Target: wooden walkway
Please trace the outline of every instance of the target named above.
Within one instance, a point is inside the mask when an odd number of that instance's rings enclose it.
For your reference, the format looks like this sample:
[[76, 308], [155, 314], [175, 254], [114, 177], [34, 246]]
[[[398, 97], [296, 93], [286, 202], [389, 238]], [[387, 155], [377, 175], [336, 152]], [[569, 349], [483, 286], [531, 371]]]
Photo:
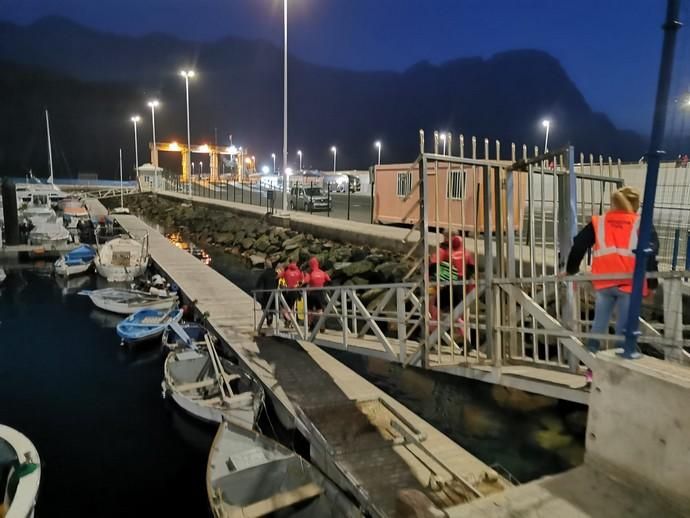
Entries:
[[[178, 285], [186, 297], [195, 302], [199, 311], [208, 314], [208, 323], [239, 358], [262, 381], [283, 424], [296, 426], [309, 440], [312, 448], [312, 459], [326, 472], [343, 485], [349, 484], [349, 489], [375, 514], [384, 516], [394, 514], [393, 508], [399, 490], [410, 489], [410, 473], [429, 498], [439, 505], [446, 506], [501, 491], [510, 485], [490, 468], [405, 407], [313, 344], [305, 342], [290, 342], [299, 349], [293, 355], [285, 354], [285, 361], [276, 358], [275, 344], [257, 344], [254, 337], [255, 309], [253, 299], [220, 274], [169, 242], [164, 236], [135, 217], [118, 215], [117, 220], [126, 230], [137, 236], [148, 233], [151, 257], [162, 272]], [[380, 424], [378, 434], [389, 435], [385, 445], [375, 440], [370, 429], [358, 429], [346, 440], [333, 434], [341, 408], [352, 410], [352, 404], [358, 407], [368, 422]], [[307, 384], [311, 375], [321, 376], [332, 386], [330, 392]], [[296, 376], [288, 363], [298, 360], [310, 374]], [[358, 452], [365, 451], [368, 443], [370, 459], [377, 459], [381, 462], [374, 466], [357, 457]], [[322, 393], [342, 394], [322, 401], [322, 406], [318, 404]], [[432, 492], [429, 485], [451, 488]], [[461, 498], [449, 498], [448, 493], [459, 494]]]

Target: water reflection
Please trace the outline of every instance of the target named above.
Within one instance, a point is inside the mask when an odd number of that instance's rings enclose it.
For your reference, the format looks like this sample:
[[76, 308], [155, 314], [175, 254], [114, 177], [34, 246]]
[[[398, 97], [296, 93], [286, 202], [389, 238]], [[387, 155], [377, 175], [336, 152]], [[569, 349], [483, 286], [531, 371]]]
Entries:
[[178, 231], [172, 232], [165, 233], [166, 238], [177, 247], [190, 253], [206, 265], [210, 265], [212, 261], [211, 256], [203, 249], [193, 244], [184, 237], [181, 232]]

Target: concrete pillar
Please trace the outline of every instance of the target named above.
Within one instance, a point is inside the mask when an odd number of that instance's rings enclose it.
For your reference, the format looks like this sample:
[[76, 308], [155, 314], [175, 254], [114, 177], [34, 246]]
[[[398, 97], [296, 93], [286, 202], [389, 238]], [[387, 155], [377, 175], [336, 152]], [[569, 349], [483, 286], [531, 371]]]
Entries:
[[185, 148], [181, 149], [182, 170], [182, 174], [181, 181], [184, 182], [189, 182], [189, 173], [190, 175], [189, 166], [190, 162], [189, 161], [189, 151]]
[[594, 383], [590, 398], [586, 445], [587, 449], [586, 462], [639, 487], [644, 487], [680, 509], [690, 509], [690, 495], [688, 489], [690, 471], [690, 369], [673, 363], [645, 356], [639, 360], [623, 360], [610, 351], [597, 354], [598, 362], [594, 369]]
[[211, 151], [209, 155], [210, 157], [209, 163], [210, 165], [210, 181], [215, 182], [219, 180], [219, 154], [215, 151]]

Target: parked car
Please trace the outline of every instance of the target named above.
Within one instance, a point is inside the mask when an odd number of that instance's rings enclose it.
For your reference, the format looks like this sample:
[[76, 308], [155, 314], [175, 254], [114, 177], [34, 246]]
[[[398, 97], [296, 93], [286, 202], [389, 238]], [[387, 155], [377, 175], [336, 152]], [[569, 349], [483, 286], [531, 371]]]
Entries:
[[325, 210], [330, 210], [330, 201], [327, 194], [323, 192], [320, 187], [308, 187], [296, 186], [291, 188], [289, 205], [292, 210], [316, 211]]

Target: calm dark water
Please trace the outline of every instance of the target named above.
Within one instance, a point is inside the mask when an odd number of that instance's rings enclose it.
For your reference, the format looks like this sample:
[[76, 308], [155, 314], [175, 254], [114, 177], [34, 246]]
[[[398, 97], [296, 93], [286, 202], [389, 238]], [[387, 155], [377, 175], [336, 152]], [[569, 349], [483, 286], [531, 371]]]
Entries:
[[[37, 272], [10, 271], [0, 290], [0, 421], [20, 430], [34, 442], [45, 465], [37, 510], [37, 517], [209, 516], [205, 487], [205, 470], [208, 453], [215, 430], [184, 415], [161, 397], [162, 355], [159, 348], [131, 351], [120, 347], [114, 328], [120, 318], [95, 310], [88, 298], [63, 291], [53, 278]], [[86, 277], [76, 283], [84, 283], [83, 288], [95, 287], [96, 277]]]

